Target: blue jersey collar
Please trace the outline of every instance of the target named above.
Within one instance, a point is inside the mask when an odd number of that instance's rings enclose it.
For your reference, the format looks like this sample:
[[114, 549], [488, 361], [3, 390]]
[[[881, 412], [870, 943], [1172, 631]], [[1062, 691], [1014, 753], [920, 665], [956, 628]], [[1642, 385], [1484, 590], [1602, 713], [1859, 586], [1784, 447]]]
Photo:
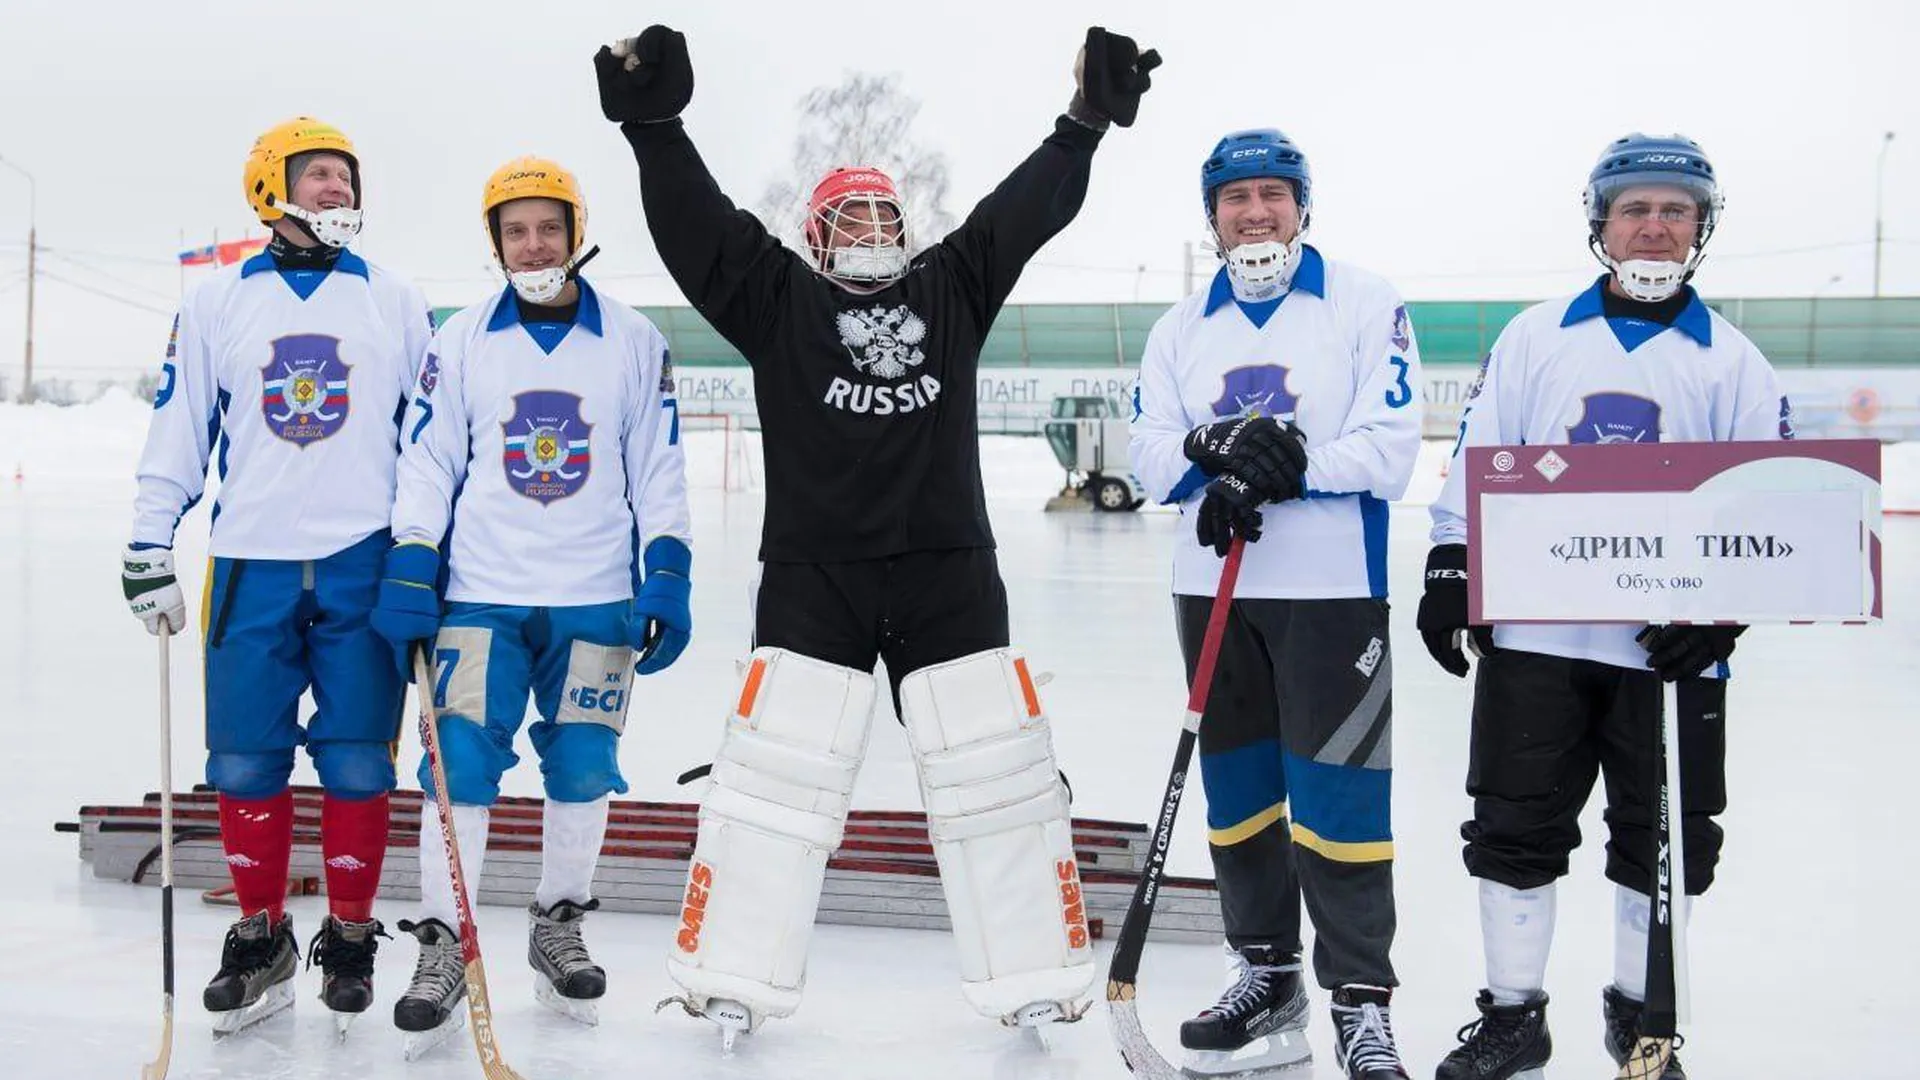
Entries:
[[[1690, 300], [1672, 322], [1672, 328], [1682, 332], [1704, 347], [1712, 346], [1711, 320], [1710, 311], [1690, 285], [1685, 285]], [[1611, 275], [1601, 274], [1591, 286], [1576, 297], [1569, 305], [1560, 324], [1563, 328], [1594, 318], [1604, 316], [1602, 296]]]
[[[580, 298], [575, 324], [597, 336], [602, 336], [602, 315], [597, 295], [584, 278], [577, 278], [577, 283], [580, 289]], [[520, 308], [516, 294], [510, 286], [505, 289], [499, 302], [486, 327], [489, 332], [496, 332], [522, 323]]]
[[[370, 275], [368, 264], [360, 257], [350, 251], [342, 251], [331, 268], [368, 279]], [[270, 271], [277, 269], [270, 253], [263, 251], [245, 260], [241, 268], [241, 277], [246, 278], [258, 273]]]
[[[1302, 255], [1288, 291], [1304, 291], [1325, 299], [1325, 272], [1324, 259], [1312, 245], [1303, 244]], [[1202, 317], [1209, 316], [1234, 299], [1231, 282], [1224, 264], [1215, 273]], [[1284, 293], [1276, 300], [1288, 295]]]

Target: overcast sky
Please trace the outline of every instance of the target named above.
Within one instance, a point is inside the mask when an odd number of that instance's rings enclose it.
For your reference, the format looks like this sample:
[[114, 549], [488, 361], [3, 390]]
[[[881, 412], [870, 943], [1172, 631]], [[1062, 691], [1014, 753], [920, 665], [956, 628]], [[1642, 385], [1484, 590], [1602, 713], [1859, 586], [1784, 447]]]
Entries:
[[[635, 303], [682, 303], [645, 236], [631, 154], [598, 112], [590, 56], [600, 44], [660, 19], [687, 33], [698, 81], [687, 124], [725, 190], [749, 205], [789, 162], [799, 97], [854, 70], [895, 74], [922, 105], [916, 136], [952, 159], [951, 209], [962, 214], [1047, 133], [1071, 91], [1070, 63], [1089, 22], [1131, 34], [1166, 57], [1134, 128], [1111, 132], [1095, 161], [1091, 193], [1077, 221], [1042, 252], [1013, 297], [1016, 302], [1174, 300], [1182, 290], [1182, 245], [1205, 240], [1196, 178], [1200, 160], [1226, 130], [1278, 125], [1306, 149], [1315, 175], [1313, 240], [1326, 254], [1383, 272], [1410, 298], [1535, 298], [1575, 290], [1596, 271], [1585, 251], [1578, 193], [1602, 146], [1627, 130], [1680, 131], [1702, 142], [1722, 176], [1729, 207], [1697, 284], [1710, 296], [1871, 294], [1876, 173], [1885, 131], [1898, 132], [1885, 157], [1884, 293], [1920, 295], [1920, 97], [1912, 77], [1920, 6], [1905, 2], [1423, 3], [891, 3], [860, 5], [751, 0], [618, 4], [579, 0], [544, 5], [343, 0], [306, 8], [211, 0], [182, 5], [129, 0], [5, 0], [0, 6], [0, 155], [36, 177], [41, 266], [35, 355], [40, 372], [83, 380], [156, 366], [181, 280], [172, 260], [178, 247], [258, 231], [241, 194], [241, 164], [256, 133], [294, 114], [318, 115], [355, 140], [365, 169], [367, 223], [357, 250], [420, 283], [435, 304], [470, 303], [492, 287], [477, 200], [491, 168], [523, 152], [552, 156], [578, 172], [590, 203], [590, 237], [605, 249], [589, 273], [609, 293]], [[18, 377], [29, 192], [19, 175], [0, 167], [0, 372]]]

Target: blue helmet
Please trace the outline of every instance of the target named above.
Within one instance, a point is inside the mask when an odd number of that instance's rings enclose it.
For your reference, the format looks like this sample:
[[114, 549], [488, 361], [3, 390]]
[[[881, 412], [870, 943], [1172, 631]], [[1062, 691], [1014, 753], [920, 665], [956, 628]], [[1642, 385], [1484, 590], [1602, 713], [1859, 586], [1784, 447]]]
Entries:
[[1659, 184], [1677, 186], [1691, 193], [1701, 208], [1701, 247], [1715, 224], [1723, 201], [1713, 167], [1698, 143], [1681, 135], [1653, 136], [1635, 132], [1612, 142], [1605, 150], [1590, 173], [1583, 199], [1588, 219], [1597, 231], [1616, 193], [1630, 186]]
[[1204, 212], [1210, 222], [1214, 217], [1214, 191], [1230, 182], [1251, 177], [1277, 177], [1291, 181], [1302, 213], [1302, 229], [1310, 206], [1311, 175], [1306, 157], [1294, 142], [1279, 130], [1269, 128], [1233, 132], [1221, 139], [1201, 167], [1201, 182]]

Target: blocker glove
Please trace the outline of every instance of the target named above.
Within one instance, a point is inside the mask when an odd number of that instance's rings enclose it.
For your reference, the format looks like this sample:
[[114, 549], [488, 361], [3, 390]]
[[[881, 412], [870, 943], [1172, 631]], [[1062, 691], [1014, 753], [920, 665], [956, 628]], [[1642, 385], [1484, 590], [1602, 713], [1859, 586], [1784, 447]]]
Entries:
[[1469, 664], [1459, 638], [1465, 633], [1468, 647], [1481, 657], [1495, 652], [1491, 626], [1468, 626], [1468, 590], [1467, 547], [1463, 544], [1440, 544], [1431, 549], [1426, 568], [1424, 592], [1418, 609], [1416, 623], [1428, 651], [1443, 669], [1458, 677], [1466, 677]]
[[162, 547], [134, 544], [123, 551], [123, 592], [135, 617], [141, 620], [151, 634], [158, 635], [164, 622], [174, 634], [186, 629], [186, 614], [183, 594], [177, 581], [171, 550]]
[[395, 543], [386, 554], [375, 606], [370, 615], [370, 624], [375, 632], [392, 646], [394, 663], [403, 680], [410, 681], [412, 673], [411, 656], [416, 642], [430, 646], [440, 624], [440, 600], [437, 590], [441, 556], [434, 545], [416, 541]]
[[623, 39], [599, 50], [594, 59], [603, 114], [613, 122], [660, 123], [678, 116], [690, 101], [695, 81], [684, 34], [655, 23], [635, 37]]
[[1150, 72], [1162, 63], [1158, 52], [1150, 49], [1142, 54], [1134, 40], [1096, 26], [1089, 28], [1075, 68], [1077, 91], [1068, 115], [1091, 122], [1088, 126], [1102, 127], [1109, 122], [1130, 128], [1137, 116], [1140, 98], [1151, 86]]
[[1748, 628], [1738, 625], [1648, 625], [1635, 638], [1649, 653], [1647, 667], [1657, 671], [1663, 681], [1674, 682], [1699, 675], [1712, 665], [1727, 660], [1735, 649], [1735, 640]]
[[628, 644], [637, 652], [636, 674], [645, 675], [664, 670], [676, 660], [690, 640], [692, 621], [690, 609], [690, 575], [691, 553], [686, 544], [674, 537], [661, 536], [649, 543], [644, 554], [645, 578], [632, 605], [627, 628]]

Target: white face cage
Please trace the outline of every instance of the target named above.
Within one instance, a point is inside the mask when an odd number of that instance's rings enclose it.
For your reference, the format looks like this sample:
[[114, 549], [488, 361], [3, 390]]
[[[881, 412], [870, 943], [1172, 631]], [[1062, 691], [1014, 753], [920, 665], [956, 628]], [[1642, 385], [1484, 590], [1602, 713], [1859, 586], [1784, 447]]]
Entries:
[[812, 232], [817, 239], [816, 262], [825, 275], [848, 282], [878, 285], [893, 282], [905, 274], [908, 264], [904, 216], [901, 206], [892, 199], [871, 195], [850, 195], [815, 211]]
[[1227, 270], [1243, 298], [1250, 300], [1268, 299], [1288, 289], [1301, 257], [1302, 241], [1298, 233], [1291, 242], [1283, 244], [1276, 241], [1243, 244], [1226, 252], [1224, 256]]

